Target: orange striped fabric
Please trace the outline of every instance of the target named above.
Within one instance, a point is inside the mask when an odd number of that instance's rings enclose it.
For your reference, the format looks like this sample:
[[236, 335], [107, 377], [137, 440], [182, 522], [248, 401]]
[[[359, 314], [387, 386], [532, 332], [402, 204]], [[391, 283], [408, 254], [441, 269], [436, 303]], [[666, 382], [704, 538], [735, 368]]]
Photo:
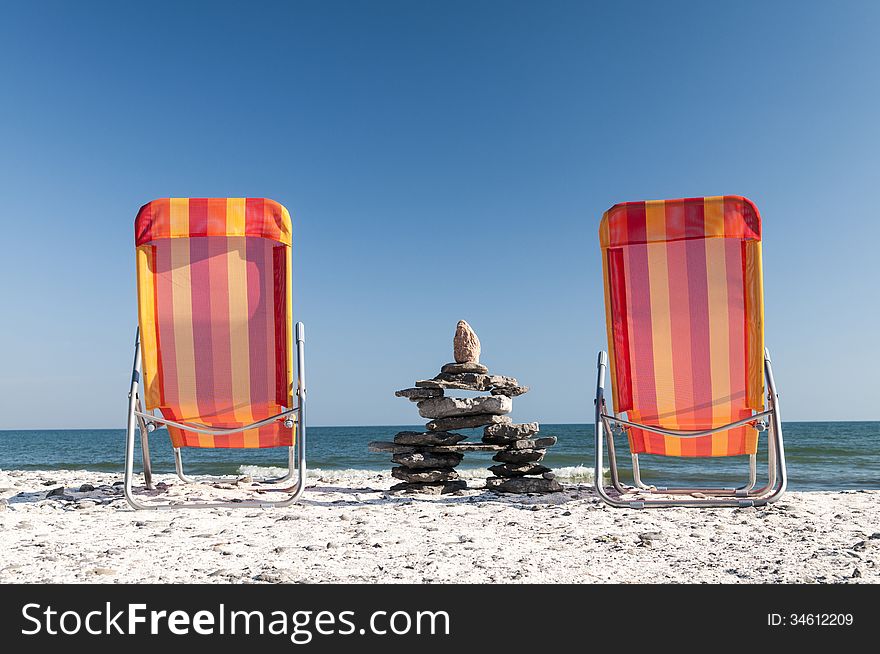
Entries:
[[[607, 326], [614, 409], [633, 422], [675, 430], [702, 430], [722, 426], [763, 410], [763, 312], [760, 214], [750, 201], [737, 195], [657, 201], [621, 203], [606, 211], [600, 225]], [[726, 456], [756, 453], [758, 433], [750, 427], [741, 427], [708, 436], [687, 438], [661, 435], [634, 428], [627, 430], [632, 452], [678, 456]]]
[[[291, 226], [289, 213], [282, 205], [267, 199], [237, 198], [175, 198], [155, 200], [141, 208], [134, 223], [137, 252], [138, 298], [144, 396], [147, 409], [159, 409], [164, 417], [177, 421], [201, 423], [216, 428], [236, 428], [267, 418], [292, 406], [292, 352], [289, 344], [292, 321], [289, 301]], [[295, 430], [278, 421], [262, 427], [228, 435], [209, 435], [168, 427], [173, 446], [248, 448], [288, 446], [294, 443]]]

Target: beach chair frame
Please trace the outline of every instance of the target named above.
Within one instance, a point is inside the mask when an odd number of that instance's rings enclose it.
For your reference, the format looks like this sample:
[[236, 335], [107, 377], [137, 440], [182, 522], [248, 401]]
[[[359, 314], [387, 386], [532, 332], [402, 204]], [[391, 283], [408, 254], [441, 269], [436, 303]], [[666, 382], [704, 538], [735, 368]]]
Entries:
[[[766, 384], [768, 409], [741, 420], [717, 428], [697, 431], [676, 431], [630, 422], [608, 412], [604, 397], [605, 375], [608, 364], [608, 354], [600, 350], [597, 365], [597, 384], [595, 402], [595, 455], [594, 486], [600, 497], [612, 507], [640, 509], [656, 507], [685, 506], [716, 507], [745, 507], [766, 505], [779, 499], [787, 488], [787, 476], [782, 429], [778, 400], [769, 351], [764, 349], [764, 375]], [[626, 429], [634, 427], [661, 434], [680, 437], [704, 436], [747, 424], [768, 433], [768, 482], [756, 490], [756, 455], [749, 455], [749, 483], [739, 488], [671, 488], [647, 486], [641, 482], [638, 455], [632, 453], [634, 486], [629, 488], [620, 482], [613, 437], [613, 424]], [[603, 441], [607, 442], [610, 478], [617, 497], [610, 495], [603, 479]], [[634, 492], [669, 495], [674, 499], [622, 499], [623, 495]], [[694, 493], [710, 496], [706, 499], [695, 499]], [[673, 496], [677, 495], [692, 496], [686, 499]]]
[[[175, 422], [145, 411], [142, 399], [138, 393], [141, 371], [141, 350], [139, 328], [136, 333], [134, 358], [129, 396], [126, 441], [124, 482], [123, 486], [125, 498], [133, 508], [142, 510], [225, 508], [265, 508], [289, 506], [298, 500], [304, 491], [307, 468], [305, 454], [306, 432], [305, 410], [306, 400], [304, 341], [304, 326], [301, 321], [295, 325], [297, 386], [296, 390], [297, 406], [270, 417], [239, 428], [225, 429], [214, 429], [198, 424]], [[297, 430], [295, 445], [288, 447], [288, 472], [281, 477], [260, 479], [258, 483], [275, 484], [287, 482], [298, 472], [296, 483], [288, 490], [288, 498], [275, 501], [231, 501], [165, 504], [145, 504], [136, 497], [132, 488], [134, 459], [135, 431], [139, 429], [143, 459], [143, 470], [146, 490], [152, 489], [152, 471], [149, 450], [148, 435], [159, 425], [170, 425], [198, 433], [213, 434], [230, 434], [260, 427], [282, 419], [287, 427], [292, 427], [295, 419]], [[184, 473], [181, 448], [174, 448], [175, 466], [178, 477], [185, 483], [216, 480], [216, 477], [191, 478]]]

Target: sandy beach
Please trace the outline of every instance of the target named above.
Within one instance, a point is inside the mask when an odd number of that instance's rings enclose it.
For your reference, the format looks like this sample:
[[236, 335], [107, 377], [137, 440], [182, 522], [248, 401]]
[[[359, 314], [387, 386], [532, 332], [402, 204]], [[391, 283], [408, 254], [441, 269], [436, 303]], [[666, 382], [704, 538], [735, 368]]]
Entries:
[[[121, 495], [121, 475], [78, 471], [0, 471], [0, 582], [85, 582], [353, 583], [663, 582], [737, 583], [744, 582], [871, 583], [880, 582], [880, 491], [792, 492], [770, 508], [629, 510], [612, 509], [599, 502], [587, 484], [566, 484], [564, 492], [541, 496], [499, 495], [478, 488], [480, 479], [469, 480], [471, 488], [456, 495], [433, 497], [391, 494], [386, 490], [395, 482], [388, 474], [365, 471], [315, 472], [300, 504], [289, 508], [152, 512], [131, 510]], [[159, 475], [154, 480], [166, 484], [150, 501], [247, 496], [248, 483], [185, 485], [171, 475]]]

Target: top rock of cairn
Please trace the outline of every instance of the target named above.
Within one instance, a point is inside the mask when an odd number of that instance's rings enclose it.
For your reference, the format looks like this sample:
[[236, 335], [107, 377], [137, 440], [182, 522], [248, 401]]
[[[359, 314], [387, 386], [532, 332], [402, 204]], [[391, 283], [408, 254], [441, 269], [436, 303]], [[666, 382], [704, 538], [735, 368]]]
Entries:
[[459, 364], [478, 364], [481, 352], [481, 347], [479, 339], [469, 324], [465, 320], [460, 320], [457, 324], [453, 345], [453, 351], [455, 362]]

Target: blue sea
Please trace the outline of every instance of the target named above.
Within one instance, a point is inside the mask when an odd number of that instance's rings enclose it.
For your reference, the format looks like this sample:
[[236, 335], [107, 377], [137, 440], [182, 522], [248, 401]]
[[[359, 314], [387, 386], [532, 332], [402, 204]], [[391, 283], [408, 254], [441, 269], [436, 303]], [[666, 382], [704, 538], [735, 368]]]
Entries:
[[[790, 422], [783, 429], [791, 490], [880, 489], [880, 422]], [[0, 469], [44, 470], [61, 469], [122, 472], [125, 430], [0, 430]], [[389, 454], [368, 453], [367, 444], [374, 440], [391, 440], [397, 431], [420, 430], [419, 426], [400, 426], [309, 427], [306, 458], [310, 470], [388, 470], [391, 466]], [[745, 457], [714, 459], [682, 459], [642, 455], [640, 459], [644, 481], [659, 485], [716, 480], [723, 484], [738, 485], [747, 479], [747, 461]], [[541, 425], [541, 436], [556, 435], [560, 441], [549, 450], [544, 463], [553, 469], [563, 481], [587, 483], [592, 480], [593, 454], [593, 426], [583, 424]], [[189, 450], [183, 452], [187, 471], [194, 474], [260, 474], [260, 470], [286, 466], [286, 450]], [[174, 471], [172, 452], [167, 433], [159, 429], [149, 438], [154, 472], [169, 473]], [[492, 464], [489, 454], [467, 453], [458, 469], [468, 477], [488, 476], [486, 467]], [[624, 469], [624, 481], [629, 479], [626, 439], [618, 441], [618, 460]], [[759, 478], [766, 473], [766, 434], [762, 434], [759, 452]], [[479, 440], [479, 430], [463, 430], [473, 440]], [[141, 461], [138, 447], [136, 461]]]

